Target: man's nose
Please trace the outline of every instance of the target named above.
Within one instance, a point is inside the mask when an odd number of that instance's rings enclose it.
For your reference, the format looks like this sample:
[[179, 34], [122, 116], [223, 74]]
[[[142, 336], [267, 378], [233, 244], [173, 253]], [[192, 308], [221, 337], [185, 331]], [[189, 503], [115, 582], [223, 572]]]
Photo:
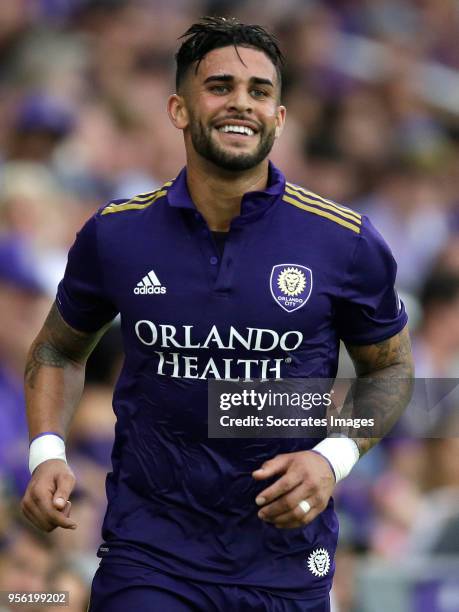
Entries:
[[233, 110], [239, 112], [250, 112], [253, 107], [253, 100], [250, 95], [246, 88], [240, 87], [233, 88], [232, 94], [228, 100], [228, 106], [229, 110]]

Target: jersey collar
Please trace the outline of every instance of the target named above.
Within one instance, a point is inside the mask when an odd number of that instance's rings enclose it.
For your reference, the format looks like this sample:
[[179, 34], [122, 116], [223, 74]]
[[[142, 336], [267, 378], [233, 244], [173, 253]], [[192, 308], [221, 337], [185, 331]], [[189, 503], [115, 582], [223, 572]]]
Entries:
[[[285, 178], [282, 172], [271, 162], [269, 162], [268, 177], [268, 185], [265, 190], [249, 192], [243, 196], [241, 206], [241, 215], [233, 220], [232, 225], [238, 225], [243, 224], [257, 218], [273, 205], [278, 198], [284, 193], [285, 185]], [[187, 186], [186, 175], [186, 167], [184, 167], [167, 190], [167, 198], [168, 202], [172, 207], [196, 210], [196, 206], [192, 200]]]

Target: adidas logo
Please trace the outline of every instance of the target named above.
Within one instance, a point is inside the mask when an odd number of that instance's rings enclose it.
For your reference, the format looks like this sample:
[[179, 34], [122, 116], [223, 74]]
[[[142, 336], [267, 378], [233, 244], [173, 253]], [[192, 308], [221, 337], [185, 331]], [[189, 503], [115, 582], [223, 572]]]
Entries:
[[166, 287], [161, 285], [161, 283], [153, 270], [151, 270], [148, 274], [144, 276], [140, 282], [138, 282], [136, 287], [134, 288], [133, 293], [137, 295], [142, 294], [140, 295], [164, 294], [167, 292]]

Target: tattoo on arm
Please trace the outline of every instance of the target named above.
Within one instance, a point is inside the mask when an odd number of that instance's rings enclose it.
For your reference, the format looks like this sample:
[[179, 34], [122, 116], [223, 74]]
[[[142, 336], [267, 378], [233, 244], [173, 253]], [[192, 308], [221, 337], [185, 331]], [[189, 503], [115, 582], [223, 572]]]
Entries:
[[54, 303], [43, 327], [30, 349], [25, 370], [25, 383], [31, 388], [35, 387], [37, 375], [42, 367], [64, 368], [68, 365], [83, 366], [96, 344], [107, 328], [105, 327], [95, 333], [86, 333], [75, 330], [64, 321]]
[[47, 343], [37, 343], [32, 346], [26, 365], [25, 372], [25, 382], [29, 387], [34, 388], [35, 386], [35, 381], [39, 370], [43, 365], [51, 367], [63, 368], [66, 364], [66, 361], [60, 353], [51, 345]]
[[357, 377], [348, 393], [343, 409], [347, 416], [350, 412], [353, 417], [364, 417], [372, 416], [375, 420], [375, 426], [370, 430], [379, 437], [366, 437], [363, 429], [351, 429], [348, 434], [356, 441], [361, 455], [365, 453], [390, 431], [402, 414], [410, 400], [412, 394], [414, 370], [409, 336], [407, 326], [399, 334], [377, 344], [365, 346], [347, 346], [348, 351], [354, 363]]
[[[374, 345], [358, 346], [347, 345], [347, 349], [353, 361], [358, 376], [363, 376], [376, 373], [375, 371], [394, 366], [400, 366], [403, 372], [412, 372], [412, 363], [411, 348], [408, 330], [406, 326], [400, 333], [388, 339]], [[397, 371], [396, 377], [400, 377], [400, 373]]]

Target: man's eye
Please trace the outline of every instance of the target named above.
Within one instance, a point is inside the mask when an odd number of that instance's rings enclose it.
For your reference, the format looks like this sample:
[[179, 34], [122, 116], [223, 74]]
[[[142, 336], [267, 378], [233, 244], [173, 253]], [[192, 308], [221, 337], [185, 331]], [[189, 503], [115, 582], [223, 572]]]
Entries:
[[211, 87], [211, 91], [218, 94], [222, 94], [227, 92], [228, 90], [228, 86], [224, 85], [215, 85]]
[[263, 97], [267, 95], [265, 91], [263, 90], [258, 89], [254, 89], [253, 88], [252, 93], [253, 96], [258, 98]]

